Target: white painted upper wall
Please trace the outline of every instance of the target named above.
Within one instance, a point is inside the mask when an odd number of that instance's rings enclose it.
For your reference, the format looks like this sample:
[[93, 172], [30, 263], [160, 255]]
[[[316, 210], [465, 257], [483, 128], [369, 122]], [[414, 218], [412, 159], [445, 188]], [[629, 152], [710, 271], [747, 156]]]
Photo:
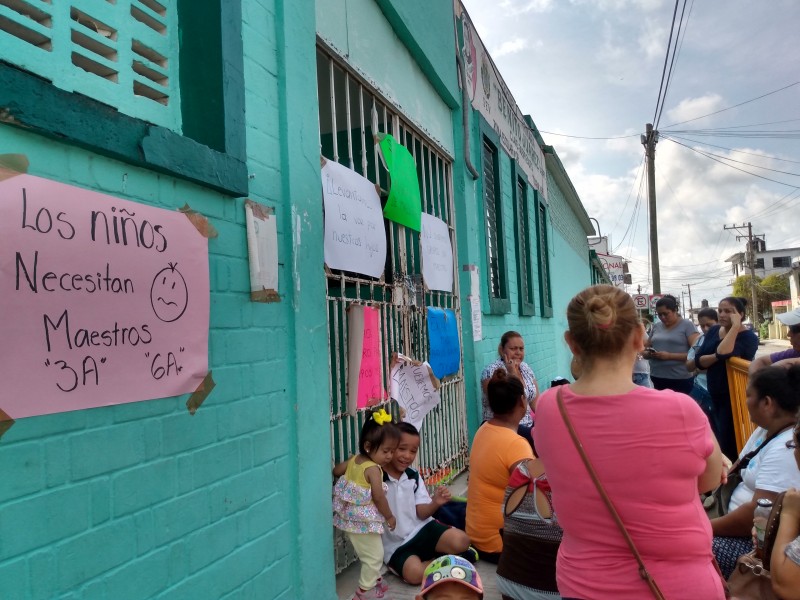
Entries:
[[317, 0], [316, 5], [317, 34], [328, 44], [360, 75], [364, 78], [393, 104], [415, 125], [435, 141], [452, 157], [454, 152], [452, 113], [431, 84], [406, 47], [397, 36], [374, 0]]

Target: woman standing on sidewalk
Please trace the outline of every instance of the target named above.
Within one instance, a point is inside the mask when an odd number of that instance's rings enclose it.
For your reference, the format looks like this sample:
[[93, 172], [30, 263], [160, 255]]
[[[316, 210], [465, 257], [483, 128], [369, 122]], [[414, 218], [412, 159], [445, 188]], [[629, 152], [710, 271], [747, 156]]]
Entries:
[[552, 490], [553, 506], [564, 536], [558, 552], [556, 579], [562, 597], [601, 600], [641, 600], [652, 596], [631, 550], [595, 486], [567, 428], [558, 404], [562, 404], [598, 477], [649, 571], [667, 599], [722, 600], [724, 594], [721, 579], [716, 571], [711, 550], [711, 526], [704, 513], [698, 492], [709, 491], [719, 484], [723, 471], [722, 458], [705, 416], [694, 400], [684, 394], [635, 386], [630, 376], [635, 356], [643, 347], [644, 331], [631, 297], [612, 285], [596, 285], [581, 292], [568, 303], [566, 342], [582, 364], [580, 378], [573, 384], [548, 389], [539, 400], [534, 438]]
[[719, 316], [719, 324], [709, 329], [705, 336], [702, 346], [695, 353], [695, 363], [698, 368], [707, 370], [707, 382], [712, 401], [711, 423], [723, 453], [730, 460], [738, 456], [734, 427], [726, 364], [727, 360], [732, 357], [738, 357], [752, 361], [758, 348], [758, 337], [743, 325], [747, 300], [740, 297], [727, 297], [720, 301], [718, 312]]
[[646, 345], [651, 349], [644, 356], [650, 360], [650, 378], [656, 390], [670, 389], [690, 395], [693, 385], [693, 375], [686, 370], [685, 365], [687, 354], [699, 336], [698, 332], [692, 322], [679, 316], [677, 301], [673, 296], [665, 295], [656, 302], [656, 312], [659, 322], [655, 323]]

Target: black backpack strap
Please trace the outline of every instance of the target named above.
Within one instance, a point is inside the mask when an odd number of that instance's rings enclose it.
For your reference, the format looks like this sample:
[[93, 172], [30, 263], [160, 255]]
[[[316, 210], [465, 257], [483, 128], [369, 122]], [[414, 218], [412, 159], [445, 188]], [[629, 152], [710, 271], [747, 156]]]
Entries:
[[[409, 467], [404, 472], [409, 480], [414, 480], [414, 492], [418, 491], [420, 477], [418, 472], [413, 469]], [[389, 482], [390, 478], [387, 472], [383, 470], [383, 476], [382, 480], [385, 482]]]
[[415, 482], [414, 488], [414, 492], [418, 491], [420, 477], [417, 471], [409, 467], [405, 471], [406, 476], [411, 480]]

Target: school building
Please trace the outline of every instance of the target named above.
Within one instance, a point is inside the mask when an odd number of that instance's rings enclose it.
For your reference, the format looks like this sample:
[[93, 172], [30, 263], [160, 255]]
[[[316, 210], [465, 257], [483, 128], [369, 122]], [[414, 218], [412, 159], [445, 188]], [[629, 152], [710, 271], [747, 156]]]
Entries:
[[[545, 144], [531, 116], [523, 115], [460, 3], [413, 0], [58, 0], [0, 1], [0, 221], [5, 235], [0, 240], [0, 302], [20, 309], [0, 311], [3, 363], [31, 365], [3, 375], [8, 384], [0, 395], [0, 597], [7, 599], [286, 599], [335, 597], [335, 574], [353, 559], [352, 552], [331, 527], [331, 465], [354, 451], [364, 413], [352, 410], [352, 306], [376, 310], [380, 343], [380, 379], [387, 386], [392, 352], [427, 361], [429, 354], [428, 307], [453, 311], [460, 340], [459, 369], [441, 381], [441, 402], [425, 419], [419, 468], [430, 482], [447, 480], [467, 468], [469, 442], [481, 420], [479, 372], [495, 358], [499, 337], [510, 328], [525, 336], [526, 357], [544, 388], [553, 377], [569, 375], [569, 352], [563, 340], [566, 302], [580, 289], [605, 277], [585, 241], [595, 231], [554, 147]], [[195, 323], [185, 334], [202, 342], [183, 348], [204, 366], [196, 392], [162, 397], [141, 391], [165, 373], [183, 378], [177, 362], [155, 367], [141, 379], [100, 380], [118, 348], [75, 377], [76, 389], [59, 400], [69, 357], [54, 356], [41, 322], [19, 298], [46, 298], [102, 316], [113, 313], [119, 295], [88, 294], [83, 275], [70, 271], [59, 244], [83, 233], [66, 210], [83, 202], [140, 208], [141, 215], [183, 211], [207, 244], [207, 323]], [[385, 218], [386, 258], [380, 277], [327, 266], [320, 165], [335, 162], [376, 184], [384, 204], [393, 186], [376, 141], [389, 134], [414, 157], [422, 213], [444, 222], [452, 251], [452, 288], [432, 290], [424, 278], [420, 232]], [[274, 288], [253, 290], [248, 233], [254, 211], [275, 229], [268, 235]], [[34, 274], [27, 253], [22, 273], [16, 242], [34, 234], [42, 257], [62, 262], [62, 273]], [[88, 244], [79, 256], [115, 286], [104, 251]], [[158, 250], [158, 232], [136, 221], [136, 246]], [[93, 348], [102, 345], [113, 323], [80, 334]], [[136, 255], [121, 253], [112, 266], [123, 273], [141, 268]], [[53, 192], [28, 199], [16, 182], [27, 181]], [[121, 214], [105, 240], [132, 235]], [[169, 237], [170, 251], [181, 251], [181, 238]], [[67, 349], [75, 354], [84, 341], [75, 336]]]

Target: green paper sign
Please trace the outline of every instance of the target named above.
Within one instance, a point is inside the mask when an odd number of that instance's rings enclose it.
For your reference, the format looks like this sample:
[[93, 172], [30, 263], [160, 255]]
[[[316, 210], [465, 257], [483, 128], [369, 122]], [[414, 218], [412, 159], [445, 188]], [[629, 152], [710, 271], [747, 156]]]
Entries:
[[388, 200], [383, 211], [385, 217], [418, 232], [421, 228], [421, 200], [416, 168], [413, 157], [408, 150], [390, 135], [386, 134], [380, 139], [379, 144], [386, 167], [391, 177], [391, 185]]

